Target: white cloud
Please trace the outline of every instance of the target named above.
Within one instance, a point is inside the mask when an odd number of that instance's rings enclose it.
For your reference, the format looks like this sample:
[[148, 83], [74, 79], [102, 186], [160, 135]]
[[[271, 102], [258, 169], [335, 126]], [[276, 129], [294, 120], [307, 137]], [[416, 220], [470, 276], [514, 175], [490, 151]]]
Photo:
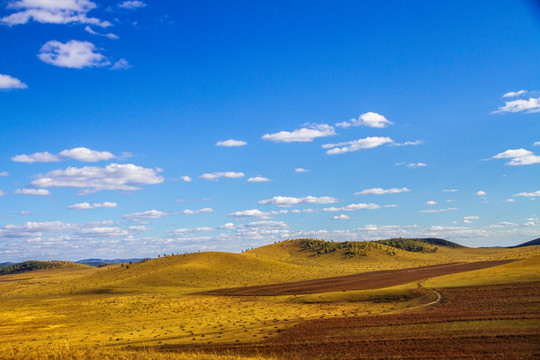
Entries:
[[13, 160], [11, 161], [28, 163], [41, 162], [57, 162], [61, 160], [59, 156], [51, 154], [48, 152], [38, 152], [31, 155], [17, 155], [11, 158]]
[[50, 195], [50, 194], [49, 190], [45, 189], [35, 189], [25, 188], [23, 189], [16, 189], [14, 193], [16, 194], [29, 195], [45, 196]]
[[377, 204], [371, 203], [359, 203], [357, 204], [350, 204], [344, 207], [336, 208], [337, 207], [324, 208], [323, 211], [326, 212], [351, 211], [362, 210], [371, 210], [378, 209], [382, 207], [395, 207], [398, 205], [386, 205], [382, 206]]
[[257, 176], [256, 177], [252, 177], [247, 180], [249, 182], [270, 182], [271, 180], [265, 177]]
[[131, 9], [129, 10], [146, 7], [146, 4], [142, 1], [136, 0], [132, 0], [134, 1], [125, 1], [117, 5], [120, 7], [126, 9]]
[[214, 210], [211, 208], [201, 208], [203, 209], [198, 209], [194, 210], [190, 209], [186, 209], [182, 211], [176, 213], [174, 214], [179, 214], [192, 215], [204, 213], [212, 213]]
[[534, 143], [533, 146], [540, 146], [540, 141], [538, 141]]
[[118, 164], [112, 163], [103, 168], [99, 167], [85, 167], [79, 168], [73, 167], [69, 167], [64, 170], [59, 169], [43, 174], [39, 174], [35, 176], [36, 180], [32, 181], [31, 185], [44, 188], [55, 187], [71, 187], [84, 189], [80, 194], [86, 194], [106, 190], [125, 190], [127, 191], [140, 190], [141, 185], [157, 184], [163, 182], [165, 178], [156, 175], [163, 170], [159, 169], [144, 168], [133, 164]]
[[310, 171], [303, 168], [296, 168], [295, 171], [297, 173], [303, 173], [308, 172]]
[[201, 179], [202, 178], [206, 180], [217, 180], [220, 178], [240, 178], [245, 176], [246, 175], [242, 172], [232, 172], [228, 171], [230, 172], [222, 172], [206, 173], [201, 175]]
[[287, 214], [288, 210], [273, 211], [265, 212], [262, 211], [257, 209], [248, 209], [250, 210], [237, 211], [230, 214], [228, 215], [231, 217], [255, 217], [263, 219], [268, 219], [274, 217], [272, 216]]
[[540, 112], [540, 97], [536, 98], [532, 98], [526, 99], [519, 99], [505, 102], [505, 105], [500, 107], [492, 113], [499, 113], [512, 112], [510, 113], [522, 112], [533, 113]]
[[267, 140], [275, 142], [312, 142], [314, 138], [325, 137], [336, 135], [334, 128], [332, 126], [325, 124], [313, 124], [303, 128], [292, 131], [293, 132], [283, 131], [272, 134], [266, 134], [262, 136], [262, 140]]
[[112, 33], [107, 33], [105, 34], [99, 33], [94, 30], [89, 26], [87, 26], [83, 29], [87, 32], [93, 35], [105, 37], [115, 40], [120, 38], [118, 36]]
[[0, 89], [25, 89], [29, 86], [22, 82], [18, 79], [11, 76], [10, 75], [0, 74]]
[[444, 209], [434, 209], [424, 210], [420, 210], [419, 213], [439, 213], [443, 212], [454, 211], [458, 209], [456, 208], [448, 208]]
[[476, 192], [476, 195], [479, 196], [485, 196], [487, 195], [485, 191], [479, 190], [480, 191]]
[[259, 201], [259, 204], [270, 205], [282, 206], [287, 207], [295, 205], [304, 204], [325, 204], [334, 203], [338, 201], [336, 198], [327, 196], [321, 197], [317, 197], [309, 196], [300, 198], [292, 197], [278, 196], [272, 197], [274, 198]]
[[503, 95], [502, 97], [505, 98], [514, 97], [518, 97], [527, 93], [529, 91], [525, 90], [518, 90], [520, 91], [510, 92], [509, 92]]
[[192, 180], [193, 179], [189, 176], [185, 175], [181, 177], [182, 181], [187, 182], [191, 182]]
[[411, 168], [415, 168], [426, 167], [427, 165], [427, 164], [420, 162], [416, 163], [410, 163], [406, 165], [407, 167]]
[[57, 155], [63, 158], [69, 158], [80, 161], [85, 162], [96, 162], [104, 160], [108, 160], [116, 157], [109, 152], [105, 151], [100, 152], [100, 151], [91, 150], [87, 148], [83, 147], [79, 147], [68, 150], [64, 150]]
[[4, 196], [5, 194], [1, 189], [0, 192], [0, 197]]
[[92, 239], [96, 237], [103, 238], [117, 237], [121, 236], [125, 236], [129, 234], [127, 230], [116, 227], [91, 227], [89, 228], [84, 228], [75, 232], [74, 235], [75, 238], [84, 239]]
[[5, 171], [1, 172], [0, 173], [0, 177], [5, 177], [9, 176], [9, 172]]
[[437, 205], [437, 202], [432, 200], [428, 200], [430, 201], [426, 201], [425, 204], [428, 205], [432, 206], [433, 205]]
[[230, 147], [239, 147], [247, 145], [247, 142], [239, 140], [229, 139], [228, 140], [222, 141], [218, 141], [215, 146]]
[[87, 41], [70, 40], [66, 43], [64, 43], [54, 40], [47, 42], [42, 46], [38, 55], [39, 59], [48, 64], [60, 67], [72, 68], [79, 69], [87, 67], [101, 67], [111, 65], [108, 59], [97, 51], [95, 45]]
[[416, 140], [414, 141], [406, 141], [402, 143], [398, 143], [394, 142], [390, 145], [394, 146], [414, 146], [423, 144], [424, 142], [420, 140]]
[[24, 216], [30, 215], [33, 213], [30, 211], [21, 211], [20, 210], [19, 215]]
[[364, 149], [368, 149], [377, 147], [387, 143], [391, 143], [394, 141], [388, 137], [367, 137], [367, 138], [346, 142], [342, 143], [328, 144], [321, 145], [323, 149], [327, 149], [326, 154], [332, 155], [358, 151]]
[[84, 203], [78, 203], [68, 206], [67, 209], [82, 210], [98, 208], [114, 208], [118, 206], [116, 202], [111, 202], [95, 203], [91, 204], [87, 202], [82, 202]]
[[359, 192], [357, 192], [353, 195], [375, 195], [394, 194], [406, 192], [410, 192], [410, 189], [404, 187], [402, 188], [392, 188], [388, 189], [376, 188], [366, 189]]
[[384, 128], [393, 123], [387, 120], [384, 116], [374, 112], [368, 112], [360, 115], [358, 119], [352, 119], [348, 121], [337, 123], [336, 126], [345, 128], [361, 126], [365, 126], [375, 128]]
[[148, 228], [146, 226], [142, 225], [132, 225], [134, 226], [130, 226], [127, 228], [131, 231], [135, 231], [139, 232], [148, 230]]
[[469, 224], [473, 222], [473, 220], [477, 220], [481, 218], [478, 216], [467, 216], [463, 218], [463, 223]]
[[181, 228], [173, 230], [171, 233], [173, 236], [178, 235], [182, 236], [181, 235], [194, 233], [203, 232], [210, 232], [215, 230], [214, 228], [208, 227], [197, 227], [195, 228]]
[[129, 214], [122, 215], [122, 218], [130, 220], [135, 221], [146, 219], [156, 219], [168, 216], [170, 215], [170, 213], [162, 211], [157, 210], [153, 209], [155, 210], [151, 210]]
[[457, 192], [460, 190], [454, 189], [444, 189], [443, 192]]
[[536, 155], [532, 152], [522, 148], [518, 149], [511, 149], [496, 155], [491, 158], [494, 159], [512, 159], [504, 164], [508, 165], [516, 166], [525, 165], [530, 165], [540, 163], [540, 156]]
[[7, 8], [17, 10], [13, 14], [3, 17], [0, 21], [5, 24], [10, 26], [22, 24], [25, 24], [32, 20], [41, 23], [64, 24], [75, 23], [96, 25], [102, 27], [112, 26], [110, 22], [97, 19], [92, 17], [88, 19], [87, 13], [97, 7], [93, 1], [87, 0], [20, 0], [18, 1], [10, 1]]
[[[533, 192], [524, 192], [513, 195], [514, 196], [532, 197], [539, 197], [540, 195], [540, 190]], [[508, 200], [512, 200], [514, 199], [510, 199]]]
[[122, 70], [129, 69], [132, 67], [125, 58], [121, 58], [113, 64], [113, 66], [109, 69], [114, 70]]
[[342, 215], [337, 215], [332, 217], [331, 220], [346, 220], [350, 219], [350, 217], [344, 214], [340, 214]]
[[509, 203], [514, 202], [515, 202], [515, 199], [510, 198], [505, 201], [507, 202], [511, 202]]

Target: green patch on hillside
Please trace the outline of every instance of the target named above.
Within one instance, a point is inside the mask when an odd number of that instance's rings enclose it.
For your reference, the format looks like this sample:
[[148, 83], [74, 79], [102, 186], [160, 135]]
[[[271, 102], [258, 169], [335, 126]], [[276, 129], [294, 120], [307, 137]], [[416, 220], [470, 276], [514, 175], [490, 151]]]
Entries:
[[18, 264], [9, 265], [0, 269], [0, 275], [14, 274], [32, 271], [36, 270], [51, 269], [60, 268], [66, 263], [59, 261], [26, 261]]
[[369, 241], [343, 242], [330, 242], [321, 240], [305, 238], [307, 239], [299, 239], [301, 242], [301, 249], [313, 252], [315, 256], [320, 256], [326, 254], [333, 253], [339, 250], [343, 250], [341, 252], [345, 257], [367, 256], [369, 251], [374, 248], [380, 248], [379, 245]]
[[433, 253], [438, 251], [438, 247], [429, 244], [418, 239], [402, 238], [391, 238], [393, 239], [381, 240], [375, 242], [377, 243], [396, 248], [402, 250], [412, 252], [429, 252]]

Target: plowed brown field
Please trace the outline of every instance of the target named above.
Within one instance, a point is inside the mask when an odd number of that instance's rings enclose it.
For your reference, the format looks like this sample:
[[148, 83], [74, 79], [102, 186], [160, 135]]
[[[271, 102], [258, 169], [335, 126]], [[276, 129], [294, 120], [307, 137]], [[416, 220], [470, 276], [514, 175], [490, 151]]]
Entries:
[[310, 320], [298, 324], [263, 342], [198, 346], [167, 345], [161, 347], [161, 351], [207, 351], [212, 353], [245, 355], [264, 354], [284, 359], [480, 359], [540, 359], [540, 282], [517, 284], [441, 289], [443, 300], [435, 305], [417, 309], [411, 312], [357, 317]]
[[351, 275], [319, 279], [295, 282], [232, 288], [215, 290], [201, 293], [207, 295], [236, 296], [270, 296], [304, 294], [331, 292], [347, 290], [362, 290], [383, 288], [422, 280], [428, 278], [461, 272], [476, 270], [491, 267], [508, 263], [514, 260], [500, 260], [498, 261], [486, 261], [467, 263], [453, 263], [412, 268], [407, 269], [376, 271]]

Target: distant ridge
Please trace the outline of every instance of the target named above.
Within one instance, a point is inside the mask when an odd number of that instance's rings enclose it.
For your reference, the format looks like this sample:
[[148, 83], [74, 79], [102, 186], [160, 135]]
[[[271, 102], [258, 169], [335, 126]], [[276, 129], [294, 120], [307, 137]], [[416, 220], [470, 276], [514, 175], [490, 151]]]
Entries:
[[507, 247], [510, 248], [516, 248], [530, 246], [540, 245], [540, 238], [539, 238], [532, 240], [518, 245]]
[[92, 258], [90, 259], [85, 259], [77, 261], [74, 263], [82, 264], [90, 266], [98, 267], [106, 265], [125, 263], [134, 263], [139, 262], [145, 260], [141, 258], [121, 259], [104, 259]]
[[446, 240], [438, 238], [418, 238], [414, 240], [420, 241], [431, 244], [432, 245], [444, 246], [454, 248], [461, 248], [465, 247], [465, 246]]
[[53, 261], [25, 261], [25, 262], [9, 265], [4, 267], [0, 269], [0, 275], [14, 274], [32, 271], [36, 270], [60, 268], [69, 262]]

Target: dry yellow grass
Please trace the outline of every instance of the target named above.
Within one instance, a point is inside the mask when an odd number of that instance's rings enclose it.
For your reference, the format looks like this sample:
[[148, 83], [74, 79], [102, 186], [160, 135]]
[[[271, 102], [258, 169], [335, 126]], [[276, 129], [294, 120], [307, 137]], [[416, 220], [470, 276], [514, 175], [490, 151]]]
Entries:
[[403, 268], [452, 262], [466, 262], [503, 259], [525, 259], [512, 263], [492, 268], [426, 280], [421, 284], [431, 288], [540, 280], [540, 247], [509, 249], [494, 249], [442, 248], [436, 253], [413, 253], [397, 250], [395, 255], [388, 255], [385, 245], [370, 251], [366, 257], [346, 258], [337, 252], [316, 257], [300, 248], [296, 240], [271, 245], [240, 254], [219, 253], [215, 252], [170, 256], [127, 266], [118, 265], [95, 268], [75, 265], [59, 269], [0, 276], [0, 359], [156, 359], [228, 359], [206, 355], [143, 353], [128, 351], [127, 346], [152, 346], [164, 344], [210, 344], [259, 341], [276, 335], [279, 331], [307, 319], [352, 316], [400, 311], [429, 301], [430, 293], [418, 288], [416, 282], [385, 289], [291, 296], [240, 297], [194, 296], [194, 292], [219, 288], [285, 282], [343, 275], [376, 270]]

